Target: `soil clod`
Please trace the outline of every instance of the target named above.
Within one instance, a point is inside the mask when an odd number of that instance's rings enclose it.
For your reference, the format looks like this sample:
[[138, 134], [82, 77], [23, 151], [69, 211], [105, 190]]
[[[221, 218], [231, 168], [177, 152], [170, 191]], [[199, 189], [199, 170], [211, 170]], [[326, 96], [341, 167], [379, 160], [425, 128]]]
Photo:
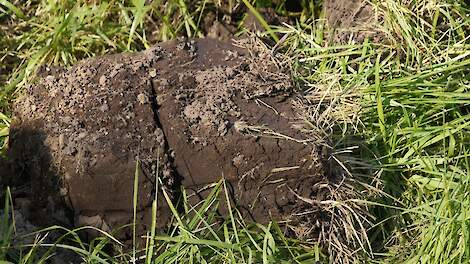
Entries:
[[[266, 222], [272, 219], [280, 221], [296, 221], [291, 213], [305, 204], [296, 197], [300, 195], [311, 196], [313, 184], [319, 181], [320, 170], [316, 151], [292, 125], [296, 120], [296, 112], [291, 101], [295, 99], [289, 75], [280, 67], [267, 49], [252, 39], [238, 41], [236, 45], [211, 39], [169, 41], [142, 53], [112, 55], [86, 60], [69, 69], [44, 77], [23, 96], [17, 105], [15, 121], [12, 125], [11, 154], [16, 165], [25, 167], [25, 177], [30, 177], [34, 194], [44, 203], [63, 200], [74, 213], [75, 225], [87, 224], [108, 230], [130, 222], [133, 210], [133, 188], [136, 174], [138, 178], [138, 218], [144, 222], [149, 221], [152, 200], [155, 196], [155, 181], [159, 170], [166, 191], [176, 198], [179, 184], [186, 187], [199, 197], [192, 202], [204, 198], [204, 193], [199, 193], [199, 189], [224, 177], [232, 190], [232, 198], [245, 217], [258, 222]], [[164, 226], [170, 217], [170, 212], [163, 201], [159, 201], [159, 226]], [[41, 148], [32, 148], [21, 143], [25, 138], [21, 135], [28, 128], [28, 137], [36, 138]], [[38, 154], [48, 158], [41, 162], [30, 162]], [[29, 175], [30, 170], [38, 173]]]

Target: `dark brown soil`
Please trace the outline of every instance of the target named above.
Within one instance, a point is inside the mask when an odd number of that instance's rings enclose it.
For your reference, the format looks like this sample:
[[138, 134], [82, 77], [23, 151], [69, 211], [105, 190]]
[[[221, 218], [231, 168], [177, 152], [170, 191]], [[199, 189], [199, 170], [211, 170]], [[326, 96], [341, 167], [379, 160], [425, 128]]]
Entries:
[[[260, 8], [256, 10], [259, 12], [259, 13], [268, 24], [269, 25], [282, 25], [282, 23], [288, 23], [289, 19], [286, 17], [282, 17], [278, 15], [277, 14], [273, 8]], [[252, 32], [256, 32], [260, 31], [261, 32], [265, 31], [265, 29], [261, 24], [257, 18], [255, 16], [252, 11], [248, 10], [247, 14], [243, 21], [243, 25], [244, 27]]]
[[[75, 224], [88, 224], [88, 217], [118, 215], [102, 226], [110, 225], [118, 218], [126, 222], [133, 208], [132, 200], [134, 176], [136, 160], [140, 160], [139, 195], [139, 210], [150, 206], [153, 195], [156, 164], [160, 166], [166, 186], [171, 191], [174, 179], [167, 159], [165, 142], [162, 130], [158, 127], [151, 99], [153, 93], [149, 79], [152, 69], [150, 65], [160, 58], [161, 50], [157, 47], [142, 53], [100, 57], [84, 61], [68, 70], [55, 72], [42, 78], [37, 85], [32, 86], [16, 106], [16, 117], [11, 129], [10, 156], [16, 166], [24, 168], [24, 172], [31, 180], [31, 189], [38, 208], [46, 208], [48, 203], [58, 204], [61, 199], [57, 194], [57, 188], [67, 204], [75, 213]], [[51, 213], [44, 210], [43, 215]]]
[[[183, 185], [194, 190], [217, 181], [223, 176], [232, 185], [236, 201], [252, 219], [258, 222], [266, 222], [273, 218], [278, 220], [285, 219], [293, 212], [290, 207], [295, 205], [295, 196], [289, 189], [300, 191], [306, 183], [310, 188], [318, 178], [318, 171], [314, 163], [316, 155], [310, 145], [299, 143], [305, 138], [292, 127], [295, 117], [291, 102], [291, 87], [290, 78], [279, 69], [270, 59], [270, 55], [249, 41], [240, 44], [249, 46], [252, 55], [246, 55], [246, 51], [237, 49], [218, 42], [213, 49], [208, 49], [207, 41], [200, 41], [197, 46], [198, 54], [193, 63], [185, 64], [192, 59], [188, 53], [176, 57], [181, 60], [168, 67], [161, 70], [153, 81], [159, 107], [159, 118], [171, 150], [174, 154], [174, 165], [178, 174], [183, 177]], [[249, 62], [254, 54], [254, 60]]]
[[[67, 222], [62, 201], [74, 212], [74, 225], [93, 225], [107, 230], [130, 222], [133, 208], [132, 201], [136, 161], [140, 161], [139, 172], [139, 218], [147, 223], [152, 200], [155, 195], [155, 183], [157, 167], [167, 192], [176, 198], [178, 186], [182, 185], [196, 194], [191, 200], [195, 203], [206, 195], [207, 191], [199, 193], [199, 189], [224, 177], [230, 187], [232, 200], [247, 219], [261, 222], [276, 221], [302, 221], [295, 214], [304, 208], [305, 204], [298, 196], [311, 198], [315, 195], [314, 184], [319, 181], [322, 171], [315, 150], [294, 127], [297, 121], [296, 113], [292, 103], [294, 99], [290, 78], [262, 44], [252, 39], [241, 40], [236, 45], [209, 39], [167, 42], [141, 53], [112, 55], [86, 60], [67, 70], [46, 71], [43, 77], [16, 103], [16, 116], [11, 130], [10, 157], [17, 171], [21, 171], [24, 179], [30, 178], [33, 208], [41, 208], [32, 214], [34, 218], [54, 215], [63, 222]], [[164, 226], [171, 215], [164, 200], [159, 202], [159, 226]], [[220, 211], [224, 216], [225, 206]]]
[[[204, 17], [202, 25], [202, 30], [207, 37], [225, 41], [232, 40], [240, 30], [244, 31], [246, 30], [255, 33], [266, 31], [265, 30], [253, 13], [240, 1], [217, 0], [217, 9], [209, 11]], [[300, 4], [300, 0], [289, 0], [285, 1], [273, 0], [268, 5], [268, 2], [264, 3], [264, 7], [257, 7], [257, 11], [270, 26], [278, 26], [286, 23], [295, 24], [295, 20], [294, 16], [290, 17], [281, 16], [275, 11], [275, 7], [281, 5], [281, 1], [289, 12], [299, 12], [303, 9]]]

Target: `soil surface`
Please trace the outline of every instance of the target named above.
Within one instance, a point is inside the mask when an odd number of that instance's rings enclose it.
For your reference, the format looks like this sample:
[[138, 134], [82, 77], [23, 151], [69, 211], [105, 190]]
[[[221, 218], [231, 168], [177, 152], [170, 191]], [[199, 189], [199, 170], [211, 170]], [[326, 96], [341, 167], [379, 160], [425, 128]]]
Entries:
[[[103, 56], [83, 61], [69, 69], [44, 67], [37, 82], [29, 87], [15, 105], [15, 115], [11, 128], [7, 163], [0, 159], [1, 184], [12, 186], [18, 210], [36, 226], [46, 226], [58, 223], [65, 226], [93, 225], [107, 231], [131, 222], [133, 210], [132, 198], [136, 167], [138, 172], [138, 221], [149, 224], [152, 199], [162, 189], [156, 190], [156, 178], [160, 176], [164, 188], [174, 201], [178, 198], [181, 185], [190, 191], [191, 203], [197, 203], [211, 191], [204, 187], [225, 177], [230, 190], [232, 201], [247, 219], [262, 223], [272, 220], [288, 222], [289, 227], [313, 224], [318, 219], [310, 201], [315, 201], [320, 195], [317, 187], [324, 173], [317, 150], [297, 129], [299, 120], [293, 103], [296, 99], [290, 77], [277, 61], [284, 58], [275, 58], [263, 44], [253, 39], [233, 40], [234, 26], [229, 23], [220, 23], [218, 16], [206, 18], [208, 39], [170, 41], [156, 46], [144, 52]], [[345, 1], [327, 0], [324, 5], [329, 27], [335, 30], [331, 35], [334, 42], [363, 41], [366, 37], [376, 41], [382, 36], [369, 27], [378, 23], [373, 8], [366, 2], [358, 0]], [[159, 227], [166, 226], [171, 215], [166, 203], [161, 199], [158, 210]], [[259, 11], [273, 24], [283, 23], [270, 8]], [[243, 23], [253, 31], [263, 30], [250, 13]], [[220, 207], [221, 216], [226, 214], [226, 204]], [[140, 226], [142, 232], [148, 227], [144, 224]]]
[[284, 220], [292, 213], [291, 207], [295, 206], [295, 196], [289, 188], [298, 192], [306, 184], [311, 187], [318, 178], [319, 172], [315, 166], [316, 154], [311, 146], [303, 143], [304, 137], [291, 127], [297, 118], [291, 103], [292, 87], [289, 76], [282, 72], [272, 60], [271, 55], [256, 43], [249, 40], [245, 40], [238, 43], [248, 49], [235, 49], [228, 44], [217, 43], [215, 48], [211, 48], [213, 42], [200, 41], [196, 44], [197, 56], [193, 58], [186, 51], [177, 57], [179, 61], [161, 70], [153, 81], [157, 96], [159, 119], [174, 157], [174, 166], [178, 175], [183, 176], [182, 184], [197, 192], [198, 188], [217, 181], [223, 176], [232, 186], [236, 203], [242, 208], [245, 215], [255, 221], [265, 223], [271, 219]]
[[[157, 47], [142, 53], [100, 57], [84, 61], [68, 70], [58, 70], [49, 73], [36, 84], [28, 89], [27, 93], [16, 105], [16, 115], [11, 131], [10, 156], [15, 166], [20, 167], [31, 181], [31, 187], [34, 200], [43, 211], [43, 215], [52, 214], [47, 210], [48, 206], [53, 208], [63, 200], [75, 212], [74, 219], [75, 224], [89, 224], [100, 216], [102, 227], [106, 230], [108, 226], [128, 222], [129, 214], [133, 210], [132, 198], [136, 161], [140, 161], [139, 194], [139, 209], [144, 209], [150, 205], [155, 184], [150, 179], [155, 179], [156, 164], [159, 164], [165, 184], [170, 191], [174, 181], [167, 158], [163, 133], [156, 123], [154, 108], [151, 100], [153, 91], [148, 77], [152, 70], [149, 65], [160, 58], [161, 49]], [[112, 215], [111, 219], [106, 219], [108, 215]], [[65, 199], [61, 199], [57, 193]]]
[[[28, 89], [16, 104], [14, 122], [12, 123], [9, 155], [15, 171], [21, 173], [19, 179], [31, 181], [28, 191], [33, 196], [31, 208], [37, 208], [31, 215], [31, 221], [41, 224], [58, 221], [72, 225], [90, 225], [109, 230], [131, 222], [133, 209], [132, 199], [136, 167], [138, 168], [138, 202], [139, 222], [150, 222], [151, 201], [155, 198], [157, 170], [163, 183], [163, 188], [176, 200], [181, 185], [192, 191], [191, 202], [195, 203], [206, 196], [209, 190], [198, 191], [208, 184], [219, 181], [223, 177], [227, 180], [233, 204], [239, 208], [247, 219], [263, 223], [273, 220], [298, 223], [303, 220], [295, 214], [303, 210], [306, 204], [300, 197], [311, 199], [315, 196], [315, 184], [321, 178], [322, 170], [316, 150], [294, 127], [299, 121], [292, 103], [295, 99], [289, 75], [278, 64], [267, 48], [254, 39], [240, 40], [234, 44], [211, 39], [168, 41], [141, 53], [105, 56], [86, 60], [69, 69], [44, 69], [42, 78]], [[165, 226], [172, 215], [163, 199], [159, 204], [158, 226]], [[225, 205], [220, 208], [220, 214], [225, 215]], [[142, 233], [147, 225], [140, 225]]]

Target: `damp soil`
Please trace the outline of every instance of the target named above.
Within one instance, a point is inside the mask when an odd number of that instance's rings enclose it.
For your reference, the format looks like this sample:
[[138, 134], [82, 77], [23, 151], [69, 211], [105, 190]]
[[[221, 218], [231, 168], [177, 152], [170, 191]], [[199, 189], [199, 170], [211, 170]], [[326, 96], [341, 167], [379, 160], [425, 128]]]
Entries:
[[132, 199], [135, 170], [139, 161], [139, 211], [143, 210], [151, 204], [154, 190], [154, 182], [157, 163], [162, 174], [162, 179], [170, 193], [173, 188], [174, 180], [168, 160], [163, 132], [156, 121], [156, 113], [152, 104], [153, 93], [149, 77], [152, 73], [151, 65], [161, 57], [162, 50], [159, 46], [141, 53], [106, 56], [86, 60], [67, 70], [63, 69], [45, 70], [43, 78], [27, 89], [26, 95], [20, 98], [15, 108], [15, 118], [11, 126], [9, 157], [16, 171], [31, 182], [31, 193], [36, 204], [35, 208], [39, 208], [35, 218], [40, 219], [50, 219], [50, 217], [39, 217], [55, 214], [55, 208], [63, 208], [63, 203], [74, 213], [71, 222], [75, 225], [94, 225], [105, 230], [118, 225], [128, 223], [133, 209]]
[[317, 156], [311, 144], [303, 143], [307, 139], [293, 127], [298, 120], [292, 104], [294, 98], [290, 77], [272, 61], [271, 55], [254, 41], [247, 39], [237, 43], [246, 49], [235, 48], [227, 44], [217, 43], [215, 49], [211, 49], [211, 44], [197, 46], [198, 55], [192, 59], [190, 55], [177, 56], [179, 61], [174, 65], [163, 69], [153, 81], [157, 96], [159, 119], [174, 157], [174, 166], [177, 174], [183, 176], [182, 183], [185, 187], [193, 190], [201, 199], [205, 195], [198, 192], [198, 188], [225, 178], [233, 191], [234, 199], [244, 215], [254, 221], [265, 223], [272, 219], [285, 220], [290, 217], [296, 202], [294, 192], [309, 188], [318, 180], [321, 173], [317, 165]]
[[[269, 50], [257, 39], [242, 39], [235, 42], [223, 42], [213, 39], [167, 41], [141, 53], [111, 55], [86, 60], [69, 69], [43, 69], [42, 76], [16, 103], [14, 120], [11, 127], [9, 158], [20, 179], [31, 183], [24, 195], [32, 198], [30, 208], [37, 208], [31, 214], [31, 221], [39, 225], [58, 222], [71, 226], [92, 225], [107, 231], [131, 222], [133, 210], [133, 190], [136, 168], [138, 172], [138, 216], [141, 223], [140, 232], [144, 232], [150, 220], [151, 204], [156, 191], [156, 175], [162, 180], [164, 190], [176, 201], [181, 185], [190, 191], [191, 202], [195, 204], [208, 195], [207, 185], [225, 178], [233, 205], [238, 207], [247, 220], [266, 223], [272, 220], [294, 223], [303, 221], [295, 215], [304, 209], [305, 203], [300, 197], [311, 199], [315, 196], [314, 186], [322, 177], [322, 169], [316, 149], [296, 128], [300, 120], [293, 104], [296, 98], [291, 79], [286, 69], [281, 68]], [[172, 214], [163, 198], [159, 203], [158, 227], [165, 227]], [[226, 214], [226, 204], [219, 209], [221, 217]], [[129, 237], [131, 233], [122, 233], [121, 238]]]

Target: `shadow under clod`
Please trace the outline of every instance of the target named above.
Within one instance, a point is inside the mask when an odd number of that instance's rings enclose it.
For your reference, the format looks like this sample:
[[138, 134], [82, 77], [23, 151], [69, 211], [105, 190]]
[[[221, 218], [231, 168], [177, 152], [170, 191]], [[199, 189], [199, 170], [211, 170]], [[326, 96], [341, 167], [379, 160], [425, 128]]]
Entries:
[[0, 165], [4, 168], [0, 173], [2, 186], [2, 204], [4, 204], [5, 194], [6, 187], [10, 187], [10, 191], [13, 199], [13, 209], [18, 211], [28, 220], [34, 225], [38, 227], [46, 227], [57, 224], [69, 228], [73, 227], [73, 221], [72, 212], [65, 205], [61, 192], [61, 186], [60, 178], [55, 168], [51, 163], [52, 158], [49, 148], [45, 142], [46, 134], [32, 124], [24, 127], [13, 124], [10, 133], [9, 146], [6, 156]]
[[4, 156], [0, 155], [0, 189], [3, 190], [0, 194], [0, 203], [4, 204], [4, 195], [5, 195], [3, 191], [9, 186], [10, 181], [10, 177], [14, 176], [11, 170], [11, 166], [7, 159]]
[[[66, 206], [62, 193], [62, 183], [54, 165], [52, 165], [52, 158], [50, 150], [46, 143], [46, 134], [40, 129], [41, 125], [37, 123], [30, 123], [25, 126], [13, 122], [10, 131], [8, 148], [5, 156], [0, 158], [0, 216], [8, 216], [7, 223], [2, 223], [12, 233], [2, 233], [1, 240], [8, 246], [2, 250], [7, 253], [4, 260], [19, 264], [20, 259], [24, 260], [21, 252], [26, 249], [33, 255], [26, 257], [35, 261], [46, 256], [51, 263], [79, 263], [81, 260], [77, 254], [59, 247], [50, 252], [48, 247], [40, 244], [54, 244], [63, 242], [61, 238], [65, 233], [64, 228], [70, 230], [74, 228], [72, 210]], [[48, 231], [40, 232], [47, 227]], [[3, 207], [7, 201], [8, 207]], [[3, 211], [8, 208], [7, 212]]]

